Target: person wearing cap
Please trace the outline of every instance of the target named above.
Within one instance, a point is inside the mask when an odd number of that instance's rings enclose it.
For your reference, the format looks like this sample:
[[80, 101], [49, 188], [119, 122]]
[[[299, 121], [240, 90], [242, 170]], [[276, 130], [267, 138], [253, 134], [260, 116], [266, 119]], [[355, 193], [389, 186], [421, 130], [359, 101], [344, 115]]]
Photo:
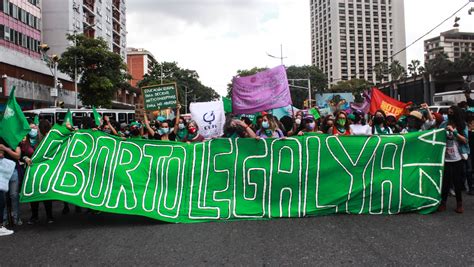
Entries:
[[464, 187], [463, 173], [464, 169], [464, 164], [463, 159], [467, 159], [470, 152], [468, 144], [469, 144], [468, 135], [468, 129], [466, 123], [463, 118], [461, 109], [456, 106], [451, 106], [448, 110], [448, 120], [441, 124], [440, 129], [445, 129], [447, 135], [445, 155], [445, 164], [441, 194], [442, 200], [440, 206], [438, 207], [438, 211], [445, 211], [449, 192], [451, 185], [454, 185], [457, 204], [455, 211], [458, 213], [463, 213], [464, 211], [462, 199], [462, 190]]
[[135, 121], [130, 124], [130, 138], [135, 139], [142, 139], [142, 135], [141, 124], [136, 121]]
[[350, 126], [350, 130], [351, 128], [352, 135], [357, 135], [368, 136], [372, 135], [372, 129], [369, 124], [368, 126], [365, 122], [364, 118], [365, 114], [360, 111], [356, 111], [348, 116], [352, 115], [353, 118], [352, 121], [353, 122]]
[[372, 129], [372, 134], [377, 135], [388, 135], [393, 134], [393, 132], [391, 128], [387, 126], [386, 121], [386, 116], [385, 112], [381, 110], [377, 110], [374, 115], [372, 120], [373, 124]]
[[347, 113], [343, 111], [339, 111], [338, 113], [337, 111], [335, 125], [332, 126], [328, 131], [328, 133], [333, 135], [340, 136], [347, 136], [351, 135], [350, 123], [349, 122], [347, 118]]
[[308, 133], [321, 133], [319, 130], [314, 117], [313, 115], [306, 115], [302, 121], [300, 128], [298, 130], [298, 136], [302, 136]]
[[403, 129], [401, 133], [404, 134], [412, 132], [418, 132], [423, 130], [421, 129], [424, 122], [423, 121], [423, 117], [422, 113], [416, 110], [412, 111], [411, 111], [409, 115], [406, 119], [406, 123], [407, 125], [405, 129]]

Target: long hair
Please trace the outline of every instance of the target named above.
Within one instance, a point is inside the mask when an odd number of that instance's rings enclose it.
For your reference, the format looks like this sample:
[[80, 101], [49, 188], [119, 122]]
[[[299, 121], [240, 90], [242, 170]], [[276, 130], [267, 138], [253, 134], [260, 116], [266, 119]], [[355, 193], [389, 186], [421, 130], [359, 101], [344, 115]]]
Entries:
[[464, 115], [462, 110], [457, 106], [454, 105], [449, 108], [449, 109], [453, 111], [453, 114], [451, 119], [448, 119], [448, 123], [455, 125], [458, 132], [463, 135], [462, 133], [463, 133], [466, 126], [466, 123], [464, 119]]
[[263, 119], [264, 118], [266, 117], [268, 121], [269, 125], [269, 129], [273, 131], [274, 131], [278, 128], [279, 128], [273, 116], [274, 115], [268, 114], [267, 114], [263, 115]]
[[344, 127], [348, 132], [350, 129], [350, 124], [349, 122], [347, 113], [344, 111], [339, 111], [336, 113], [335, 120], [335, 124], [336, 126], [338, 119], [339, 121], [339, 115], [343, 114], [345, 116], [346, 122], [344, 126]]

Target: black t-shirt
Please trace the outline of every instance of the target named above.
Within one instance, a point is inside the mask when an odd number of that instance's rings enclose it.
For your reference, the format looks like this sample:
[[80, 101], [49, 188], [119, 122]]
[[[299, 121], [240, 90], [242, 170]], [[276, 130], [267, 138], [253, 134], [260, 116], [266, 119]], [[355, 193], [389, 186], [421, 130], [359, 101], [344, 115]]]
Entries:
[[[176, 136], [174, 132], [172, 132], [168, 134], [169, 140], [170, 141], [176, 141]], [[153, 139], [158, 140], [162, 140], [162, 136], [160, 135], [156, 132], [155, 133], [153, 137]]]

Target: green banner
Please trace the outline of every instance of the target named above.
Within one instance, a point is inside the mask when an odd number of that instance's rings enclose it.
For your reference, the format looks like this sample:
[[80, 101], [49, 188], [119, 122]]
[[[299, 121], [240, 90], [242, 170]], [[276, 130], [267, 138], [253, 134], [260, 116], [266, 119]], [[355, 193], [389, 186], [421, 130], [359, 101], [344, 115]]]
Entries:
[[218, 139], [196, 144], [140, 140], [124, 140], [96, 131], [79, 131], [72, 133], [57, 125], [39, 146], [33, 158], [33, 164], [27, 171], [23, 184], [21, 200], [25, 202], [48, 200], [60, 200], [101, 211], [145, 216], [169, 222], [187, 223], [217, 220], [253, 220], [286, 217], [302, 217], [340, 213], [347, 214], [395, 214], [415, 211], [425, 214], [435, 211], [440, 201], [441, 182], [444, 164], [445, 130], [397, 135], [362, 137], [341, 137], [322, 135], [314, 135], [281, 140], [271, 139], [257, 141], [253, 139]]
[[175, 108], [178, 102], [177, 89], [176, 82], [171, 84], [164, 84], [145, 87], [142, 88], [142, 92], [144, 99], [144, 108], [149, 111], [155, 111], [164, 109], [169, 108]]

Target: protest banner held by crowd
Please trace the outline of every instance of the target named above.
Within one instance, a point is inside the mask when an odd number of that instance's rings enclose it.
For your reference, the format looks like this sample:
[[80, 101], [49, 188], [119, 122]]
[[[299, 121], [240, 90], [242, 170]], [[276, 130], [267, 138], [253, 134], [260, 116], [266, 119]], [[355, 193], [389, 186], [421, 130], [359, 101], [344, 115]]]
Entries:
[[[120, 124], [113, 118], [102, 116], [94, 109], [94, 116], [82, 118], [80, 125], [74, 125], [72, 114], [68, 112], [62, 125], [51, 126], [46, 120], [27, 121], [17, 103], [12, 90], [0, 127], [0, 214], [4, 215], [0, 235], [13, 234], [7, 227], [22, 226], [22, 215], [18, 209], [20, 191], [22, 202], [30, 202], [31, 214], [27, 224], [37, 224], [39, 201], [43, 202], [49, 224], [54, 222], [50, 201], [57, 200], [94, 210], [142, 215], [165, 221], [186, 222], [225, 219], [233, 220], [284, 217], [301, 217], [333, 213], [388, 214], [415, 211], [426, 213], [445, 210], [450, 190], [456, 197], [456, 213], [464, 213], [462, 193], [474, 194], [470, 152], [473, 147], [474, 115], [468, 108], [474, 103], [466, 93], [466, 103], [450, 107], [446, 114], [433, 113], [426, 104], [403, 103], [385, 95], [376, 88], [363, 93], [368, 105], [350, 103], [346, 109], [323, 114], [316, 105], [301, 110], [292, 105], [285, 68], [281, 66], [247, 77], [235, 77], [232, 99], [201, 103], [190, 103], [190, 114], [182, 116], [175, 83], [143, 88], [145, 115], [128, 124]], [[342, 180], [337, 183], [330, 182], [329, 166]], [[419, 191], [424, 179], [428, 179], [432, 186]], [[5, 210], [6, 194], [12, 203], [10, 211]], [[428, 163], [420, 151], [432, 151]], [[368, 171], [383, 173], [390, 179], [375, 175], [366, 175]], [[92, 189], [100, 191], [97, 198], [87, 195]], [[391, 195], [391, 201], [387, 204], [381, 195]], [[223, 182], [207, 183], [218, 176]], [[202, 192], [214, 192], [211, 198]], [[335, 194], [345, 196], [336, 201]], [[380, 169], [368, 169], [371, 164]], [[249, 189], [254, 199], [247, 197]]]

